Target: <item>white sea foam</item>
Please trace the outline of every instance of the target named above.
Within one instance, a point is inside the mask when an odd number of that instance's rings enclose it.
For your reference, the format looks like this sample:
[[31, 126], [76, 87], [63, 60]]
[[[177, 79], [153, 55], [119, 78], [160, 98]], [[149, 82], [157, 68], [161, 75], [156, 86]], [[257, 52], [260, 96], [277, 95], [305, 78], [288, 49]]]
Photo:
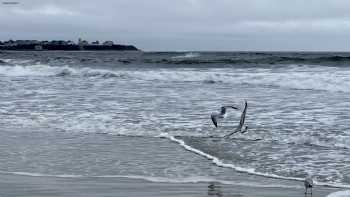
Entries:
[[[178, 139], [173, 136], [172, 136], [167, 133], [163, 133], [160, 135], [156, 137], [160, 137], [167, 138], [170, 140], [177, 143], [181, 146], [187, 150], [202, 156], [210, 160], [216, 165], [220, 167], [231, 168], [239, 172], [244, 172], [250, 174], [279, 179], [289, 180], [302, 181], [304, 180], [304, 178], [292, 177], [287, 177], [269, 173], [257, 172], [255, 169], [246, 167], [240, 167], [233, 164], [231, 164], [225, 163], [218, 158], [202, 151], [194, 148], [188, 145], [182, 140]], [[350, 185], [343, 184], [339, 183], [327, 183], [315, 181], [315, 184], [323, 186], [335, 187], [344, 188], [350, 188]]]
[[188, 145], [182, 140], [178, 139], [173, 136], [166, 134], [168, 133], [164, 133], [158, 136], [160, 137], [164, 137], [169, 139], [172, 141], [177, 143], [183, 147], [187, 150], [193, 152], [206, 158], [210, 160], [216, 165], [220, 167], [231, 168], [237, 171], [241, 172], [245, 172], [251, 174], [258, 175], [266, 177], [276, 178], [290, 180], [294, 180], [301, 181], [304, 179], [293, 177], [285, 177], [277, 175], [266, 173], [256, 172], [256, 170], [252, 168], [245, 168], [237, 166], [236, 166], [233, 164], [228, 164], [223, 162], [218, 158], [209, 154], [205, 153], [202, 151], [194, 148]]
[[35, 60], [21, 59], [0, 59], [0, 61], [2, 61], [6, 63], [11, 65], [24, 64], [28, 64], [33, 62]]
[[205, 177], [199, 176], [194, 177], [174, 178], [154, 177], [145, 176], [123, 175], [110, 175], [108, 176], [99, 176], [97, 177], [114, 178], [122, 178], [141, 179], [146, 180], [151, 182], [155, 182], [176, 183], [199, 183], [204, 182], [206, 183], [211, 182], [215, 182], [228, 185], [245, 186], [252, 187], [273, 188], [277, 187], [280, 188], [294, 188], [298, 189], [303, 187], [296, 185], [292, 185], [272, 184], [265, 184], [254, 182], [237, 181], [221, 180], [209, 177]]
[[332, 193], [326, 196], [329, 197], [350, 197], [350, 190], [347, 190], [343, 191], [339, 191]]
[[10, 62], [14, 59], [0, 59], [0, 61], [7, 63], [12, 63]]
[[202, 82], [210, 84], [218, 82], [220, 83], [241, 84], [248, 84], [262, 86], [272, 86], [290, 89], [319, 90], [324, 90], [334, 92], [350, 92], [350, 80], [348, 77], [350, 74], [350, 70], [346, 69], [335, 68], [326, 70], [325, 69], [311, 68], [308, 71], [300, 70], [294, 69], [286, 69], [282, 71], [276, 72], [272, 69], [256, 69], [252, 70], [246, 69], [211, 69], [206, 71], [202, 71], [194, 69], [179, 69], [173, 70], [162, 69], [155, 71], [139, 71], [127, 74], [131, 77], [143, 80], [176, 81], [174, 82]]
[[0, 75], [11, 76], [66, 76], [70, 76], [72, 75], [90, 77], [102, 77], [107, 78], [114, 77], [118, 77], [122, 76], [121, 74], [110, 70], [98, 69], [94, 69], [86, 67], [84, 68], [75, 68], [68, 66], [52, 66], [44, 64], [34, 64], [36, 65], [26, 66], [21, 65], [9, 66], [0, 66]]
[[153, 81], [153, 80], [169, 82], [201, 82], [209, 84], [218, 82], [223, 83], [261, 85], [295, 89], [304, 89], [323, 90], [335, 92], [350, 92], [350, 70], [347, 68], [301, 67], [289, 67], [282, 70], [270, 69], [235, 69], [231, 68], [225, 69], [212, 69], [203, 71], [196, 69], [167, 69], [147, 70], [131, 71], [133, 70], [122, 70], [98, 69], [86, 67], [83, 68], [67, 66], [53, 66], [42, 64], [36, 64], [29, 66], [18, 65], [14, 66], [0, 66], [0, 74], [7, 76], [67, 76], [74, 75], [88, 77], [102, 77], [106, 78], [115, 77], [127, 77], [131, 80], [140, 80]]
[[195, 58], [200, 56], [200, 53], [190, 52], [189, 53], [185, 53], [187, 54], [172, 57], [172, 59], [184, 59], [191, 58]]
[[75, 70], [67, 66], [58, 67], [46, 65], [44, 64], [35, 64], [37, 65], [25, 66], [16, 65], [14, 66], [0, 66], [0, 75], [11, 76], [52, 76], [57, 75], [63, 72], [73, 73], [74, 71]]
[[98, 176], [80, 175], [72, 175], [64, 174], [58, 175], [38, 173], [24, 172], [10, 172], [0, 171], [0, 173], [5, 174], [10, 174], [23, 176], [38, 177], [45, 177], [68, 178], [121, 178], [138, 179], [145, 180], [150, 182], [163, 183], [210, 183], [214, 182], [223, 184], [228, 185], [245, 186], [250, 187], [273, 188], [292, 188], [299, 189], [303, 187], [296, 185], [269, 184], [254, 182], [236, 181], [224, 180], [220, 180], [215, 178], [199, 176], [178, 178], [170, 177], [158, 177], [152, 176], [130, 175], [102, 175]]
[[85, 176], [79, 175], [71, 175], [67, 174], [55, 175], [39, 173], [23, 172], [12, 172], [0, 171], [0, 173], [5, 174], [10, 174], [23, 176], [40, 177], [49, 177], [66, 178], [80, 178]]
[[286, 70], [286, 71], [282, 73], [272, 73], [268, 72], [264, 73], [254, 73], [249, 74], [247, 73], [245, 82], [249, 84], [264, 85], [271, 85], [284, 88], [299, 89], [304, 89], [323, 90], [335, 92], [350, 92], [350, 80], [348, 77], [350, 71], [346, 70], [338, 70], [332, 71], [332, 70], [321, 72], [311, 70], [307, 72], [300, 72], [290, 71]]

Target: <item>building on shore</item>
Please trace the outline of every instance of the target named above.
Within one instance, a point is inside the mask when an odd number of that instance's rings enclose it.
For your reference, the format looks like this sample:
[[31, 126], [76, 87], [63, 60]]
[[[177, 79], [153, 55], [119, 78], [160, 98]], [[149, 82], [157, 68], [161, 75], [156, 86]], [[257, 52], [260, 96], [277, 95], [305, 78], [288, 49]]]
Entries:
[[5, 41], [2, 43], [6, 46], [15, 46], [16, 45], [15, 41], [14, 41], [11, 39], [7, 41]]
[[106, 41], [102, 43], [104, 44], [102, 45], [110, 46], [114, 45], [114, 42], [112, 41]]
[[100, 42], [97, 40], [91, 43], [93, 45], [100, 45]]
[[49, 45], [51, 43], [48, 41], [41, 41], [41, 44], [44, 45]]
[[67, 41], [67, 45], [75, 45], [75, 43], [73, 41], [69, 40]]
[[82, 46], [89, 45], [89, 42], [85, 40], [83, 40], [80, 38], [79, 37], [78, 44], [78, 45]]

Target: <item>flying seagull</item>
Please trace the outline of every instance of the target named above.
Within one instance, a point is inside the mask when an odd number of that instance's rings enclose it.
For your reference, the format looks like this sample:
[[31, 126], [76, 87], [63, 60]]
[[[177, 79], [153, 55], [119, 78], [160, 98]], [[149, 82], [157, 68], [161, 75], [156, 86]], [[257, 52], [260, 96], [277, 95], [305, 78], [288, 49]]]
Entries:
[[245, 128], [242, 132], [242, 129], [245, 122], [246, 113], [248, 105], [247, 106], [247, 102], [245, 99], [245, 106], [243, 112], [242, 112], [239, 124], [234, 132], [232, 132], [225, 136], [226, 137], [228, 137], [234, 134], [235, 133], [239, 132], [243, 133], [247, 132], [248, 128], [246, 125]]
[[307, 190], [310, 189], [311, 189], [311, 193], [309, 194], [312, 194], [313, 183], [313, 179], [311, 177], [307, 177], [304, 181], [305, 190], [305, 194], [307, 194]]
[[238, 110], [240, 108], [238, 108], [234, 106], [222, 106], [221, 109], [220, 113], [215, 113], [215, 112], [211, 114], [211, 119], [215, 127], [218, 127], [218, 119], [222, 119], [225, 118], [226, 114], [227, 107], [228, 108], [230, 108]]

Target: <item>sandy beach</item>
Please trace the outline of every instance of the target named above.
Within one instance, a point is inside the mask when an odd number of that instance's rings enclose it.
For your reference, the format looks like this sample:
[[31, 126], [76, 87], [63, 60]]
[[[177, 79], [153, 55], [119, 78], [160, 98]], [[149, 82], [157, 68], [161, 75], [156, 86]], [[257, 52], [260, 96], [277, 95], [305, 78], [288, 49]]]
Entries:
[[[101, 196], [106, 197], [120, 197], [170, 197], [174, 196], [181, 197], [203, 197], [207, 196], [214, 197], [266, 197], [305, 197], [304, 189], [284, 188], [264, 188], [241, 186], [231, 185], [227, 185], [213, 182], [209, 183], [205, 182], [199, 183], [159, 183], [147, 181], [139, 179], [119, 178], [68, 178], [46, 177], [35, 177], [16, 175], [1, 175], [0, 184], [0, 195], [3, 197], [24, 197], [53, 196], [97, 197]], [[312, 197], [324, 197], [333, 192], [338, 191], [338, 189], [318, 186], [314, 190]], [[302, 188], [302, 183], [299, 184]]]

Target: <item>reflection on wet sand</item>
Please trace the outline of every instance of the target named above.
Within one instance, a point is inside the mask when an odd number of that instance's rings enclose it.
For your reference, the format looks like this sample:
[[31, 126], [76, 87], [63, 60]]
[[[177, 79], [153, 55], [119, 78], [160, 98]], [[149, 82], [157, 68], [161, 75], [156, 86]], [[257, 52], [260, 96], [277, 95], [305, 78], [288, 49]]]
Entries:
[[223, 196], [228, 197], [243, 197], [243, 194], [237, 194], [227, 193], [223, 193], [222, 188], [218, 183], [212, 182], [210, 184], [209, 182], [208, 189], [208, 197], [225, 197]]

